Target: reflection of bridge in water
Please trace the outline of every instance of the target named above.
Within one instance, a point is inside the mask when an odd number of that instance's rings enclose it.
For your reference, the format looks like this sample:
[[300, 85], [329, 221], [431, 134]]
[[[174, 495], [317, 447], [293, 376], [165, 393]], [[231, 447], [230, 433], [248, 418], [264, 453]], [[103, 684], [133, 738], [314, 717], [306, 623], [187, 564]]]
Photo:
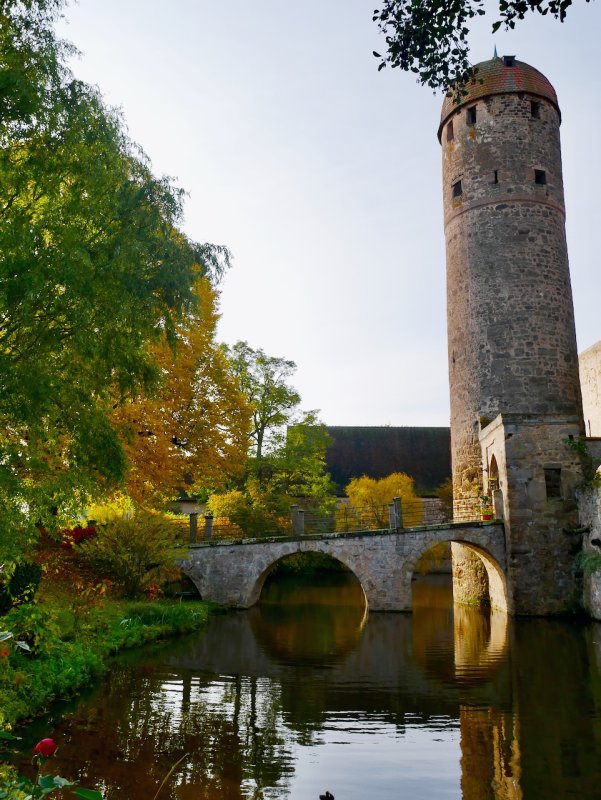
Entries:
[[362, 585], [370, 610], [389, 611], [410, 611], [412, 607], [411, 582], [422, 556], [434, 546], [445, 542], [460, 543], [466, 546], [482, 560], [487, 574], [491, 605], [504, 611], [508, 608], [505, 572], [506, 565], [504, 525], [500, 522], [470, 522], [374, 532], [336, 533], [309, 536], [228, 541], [205, 541], [191, 545], [187, 559], [180, 561], [181, 568], [195, 583], [202, 597], [229, 607], [248, 608], [257, 602], [266, 578], [280, 559], [296, 553], [323, 553], [339, 561], [354, 573]]
[[[294, 620], [299, 611], [261, 607], [210, 619], [206, 633], [180, 655], [174, 654], [168, 661], [175, 668], [196, 671], [201, 664], [203, 671], [272, 679], [288, 687], [292, 673], [303, 685], [303, 693], [313, 684], [316, 688], [316, 696], [310, 705], [318, 718], [326, 711], [362, 710], [363, 688], [368, 711], [377, 710], [392, 723], [403, 726], [407, 715], [427, 716], [444, 714], [457, 719], [461, 705], [479, 705], [507, 708], [511, 706], [511, 678], [507, 653], [507, 615], [498, 612], [487, 615], [470, 608], [457, 609], [452, 627], [448, 623], [454, 611], [442, 609], [417, 609], [412, 616], [400, 614], [371, 614], [367, 626], [361, 609], [354, 609], [354, 625], [349, 626], [348, 615], [339, 636], [331, 623], [341, 610], [322, 606], [315, 618], [315, 640], [319, 642], [322, 652], [307, 660], [304, 644], [295, 645]], [[290, 713], [294, 713], [295, 703], [293, 690], [288, 699]], [[440, 636], [453, 636], [454, 642], [441, 641]], [[277, 619], [281, 622], [282, 637], [278, 636]], [[307, 624], [301, 618], [299, 628]]]
[[[222, 617], [185, 653], [171, 655], [170, 664], [201, 687], [211, 683], [213, 669], [258, 686], [273, 682], [280, 687], [279, 703], [287, 726], [305, 737], [327, 725], [332, 718], [367, 718], [395, 725], [400, 733], [421, 724], [459, 727], [461, 747], [461, 796], [466, 800], [508, 800], [576, 796], [589, 799], [598, 796], [599, 764], [596, 760], [599, 713], [583, 717], [572, 697], [590, 690], [585, 639], [571, 626], [553, 622], [514, 622], [504, 614], [483, 614], [473, 609], [415, 609], [412, 615], [371, 614], [365, 626], [357, 613], [354, 644], [345, 637], [323, 641], [324, 653], [330, 648], [329, 659], [307, 664], [289, 644], [295, 637], [279, 638], [260, 607]], [[591, 708], [601, 709], [598, 698], [590, 701]], [[552, 705], [544, 696], [558, 695]]]
[[[213, 620], [204, 636], [182, 655], [173, 654], [168, 662], [180, 674], [188, 669], [192, 680], [204, 680], [197, 674], [200, 666], [209, 683], [214, 672], [263, 684], [264, 679], [279, 686], [281, 709], [286, 725], [303, 737], [311, 738], [334, 719], [367, 719], [394, 726], [402, 734], [420, 725], [460, 728], [461, 733], [463, 797], [467, 800], [521, 800], [520, 792], [514, 793], [514, 778], [520, 758], [514, 730], [512, 672], [508, 649], [508, 616], [500, 612], [487, 614], [473, 608], [415, 608], [414, 614], [370, 614], [368, 621], [362, 608], [344, 609], [345, 623], [338, 632], [334, 623], [343, 609], [321, 606], [306, 610], [308, 619], [299, 620], [298, 637], [293, 627], [300, 609], [262, 606]], [[322, 651], [307, 659], [301, 629], [311, 624]]]
[[[339, 796], [383, 797], [461, 797], [465, 800], [524, 800], [562, 797], [598, 798], [601, 781], [601, 692], [598, 674], [601, 655], [597, 628], [546, 620], [513, 620], [468, 609], [422, 609], [417, 597], [413, 615], [371, 614], [365, 623], [363, 607], [330, 609], [308, 603], [288, 614], [264, 607], [212, 617], [205, 632], [146, 651], [146, 662], [138, 669], [124, 666], [134, 654], [120, 660], [87, 711], [65, 717], [53, 734], [62, 740], [57, 769], [86, 764], [87, 783], [116, 786], [115, 797], [148, 797], [183, 752], [190, 754], [185, 767], [186, 787], [179, 783], [168, 797], [242, 799], [241, 776], [258, 789], [255, 796], [286, 798], [316, 797], [328, 784], [300, 791], [325, 764], [330, 790], [361, 774], [346, 761], [333, 764], [330, 754], [319, 756], [323, 743], [357, 743], [355, 736], [364, 735], [360, 752], [369, 763], [366, 790], [338, 792]], [[449, 783], [441, 779], [443, 791], [428, 793], [428, 778], [444, 772], [443, 750], [451, 742], [456, 748], [456, 777]], [[387, 794], [371, 790], [381, 777], [370, 771], [376, 742], [381, 765], [395, 765], [395, 783]], [[416, 740], [429, 743], [421, 793], [411, 779]], [[301, 624], [312, 643], [312, 652], [303, 656]], [[99, 753], [99, 737], [107, 746]], [[305, 614], [295, 629], [294, 619]]]

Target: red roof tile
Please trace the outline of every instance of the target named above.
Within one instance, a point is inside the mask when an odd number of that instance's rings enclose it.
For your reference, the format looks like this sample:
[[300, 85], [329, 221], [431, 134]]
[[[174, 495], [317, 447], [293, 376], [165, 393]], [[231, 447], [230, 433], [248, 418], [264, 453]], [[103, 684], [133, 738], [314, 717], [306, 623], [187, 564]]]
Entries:
[[474, 65], [478, 71], [475, 77], [466, 87], [468, 94], [457, 104], [452, 97], [445, 97], [441, 113], [441, 121], [438, 134], [440, 140], [440, 133], [448, 117], [459, 108], [478, 99], [493, 95], [512, 93], [527, 93], [547, 99], [555, 106], [560, 114], [556, 92], [551, 84], [543, 74], [533, 67], [516, 59], [513, 67], [505, 66], [503, 58], [496, 58]]

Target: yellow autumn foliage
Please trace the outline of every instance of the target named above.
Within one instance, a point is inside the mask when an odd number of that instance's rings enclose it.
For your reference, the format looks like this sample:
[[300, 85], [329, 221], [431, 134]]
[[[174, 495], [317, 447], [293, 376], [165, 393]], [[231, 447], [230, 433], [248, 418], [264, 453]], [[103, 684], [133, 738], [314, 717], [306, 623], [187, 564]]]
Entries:
[[387, 506], [397, 497], [401, 498], [404, 517], [411, 517], [411, 524], [419, 524], [422, 516], [422, 502], [414, 492], [414, 479], [404, 473], [396, 472], [380, 479], [375, 479], [365, 476], [352, 479], [346, 487], [345, 491], [352, 507], [370, 509], [376, 517], [384, 525], [388, 520]]
[[129, 466], [126, 491], [136, 502], [147, 507], [161, 505], [177, 498], [181, 487], [191, 494], [207, 490], [219, 490], [243, 470], [248, 450], [251, 410], [222, 349], [215, 341], [217, 316], [215, 291], [207, 279], [201, 277], [196, 285], [199, 311], [180, 324], [175, 352], [165, 341], [156, 345], [154, 355], [163, 377], [160, 388], [153, 397], [142, 397], [119, 406], [114, 410], [113, 421], [120, 431]]

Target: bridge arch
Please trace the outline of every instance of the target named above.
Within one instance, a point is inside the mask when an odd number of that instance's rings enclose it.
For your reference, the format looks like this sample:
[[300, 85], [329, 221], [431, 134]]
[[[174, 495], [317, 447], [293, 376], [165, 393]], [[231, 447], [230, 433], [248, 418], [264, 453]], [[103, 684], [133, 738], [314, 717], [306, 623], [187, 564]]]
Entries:
[[504, 571], [496, 559], [484, 548], [474, 544], [463, 542], [465, 546], [479, 557], [485, 568], [488, 580], [488, 590], [490, 607], [507, 613], [509, 609], [508, 602], [508, 596], [506, 576]]
[[276, 568], [280, 564], [294, 555], [316, 553], [327, 556], [335, 562], [339, 563], [354, 576], [362, 590], [365, 602], [366, 611], [369, 607], [369, 601], [364, 584], [352, 565], [348, 563], [349, 559], [340, 554], [333, 555], [326, 547], [319, 547], [319, 543], [315, 543], [318, 545], [307, 549], [301, 549], [297, 550], [292, 553], [285, 553], [275, 558], [271, 563], [267, 565], [257, 577], [250, 595], [250, 605], [256, 604], [259, 600], [266, 581]]
[[[451, 546], [455, 543], [461, 545], [478, 557], [484, 568], [487, 579], [487, 590], [490, 608], [508, 613], [508, 600], [506, 576], [501, 565], [491, 552], [480, 544], [472, 542], [464, 538], [456, 539], [451, 535], [447, 540], [440, 539], [426, 544], [414, 561], [407, 562], [407, 568], [411, 569], [412, 577], [418, 569], [419, 563], [433, 547], [447, 541]], [[462, 590], [462, 595], [466, 594]]]

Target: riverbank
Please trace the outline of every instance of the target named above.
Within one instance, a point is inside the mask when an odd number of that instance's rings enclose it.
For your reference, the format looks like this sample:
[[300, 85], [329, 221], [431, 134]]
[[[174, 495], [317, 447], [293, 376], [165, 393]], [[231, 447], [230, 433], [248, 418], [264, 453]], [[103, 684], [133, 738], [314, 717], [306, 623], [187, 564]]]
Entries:
[[70, 696], [106, 670], [111, 656], [125, 649], [199, 630], [205, 623], [213, 607], [210, 603], [158, 600], [139, 602], [104, 599], [100, 602], [89, 597], [84, 592], [69, 602], [49, 599], [16, 607], [0, 618], [0, 730], [9, 728], [20, 722], [42, 713], [52, 701]]

